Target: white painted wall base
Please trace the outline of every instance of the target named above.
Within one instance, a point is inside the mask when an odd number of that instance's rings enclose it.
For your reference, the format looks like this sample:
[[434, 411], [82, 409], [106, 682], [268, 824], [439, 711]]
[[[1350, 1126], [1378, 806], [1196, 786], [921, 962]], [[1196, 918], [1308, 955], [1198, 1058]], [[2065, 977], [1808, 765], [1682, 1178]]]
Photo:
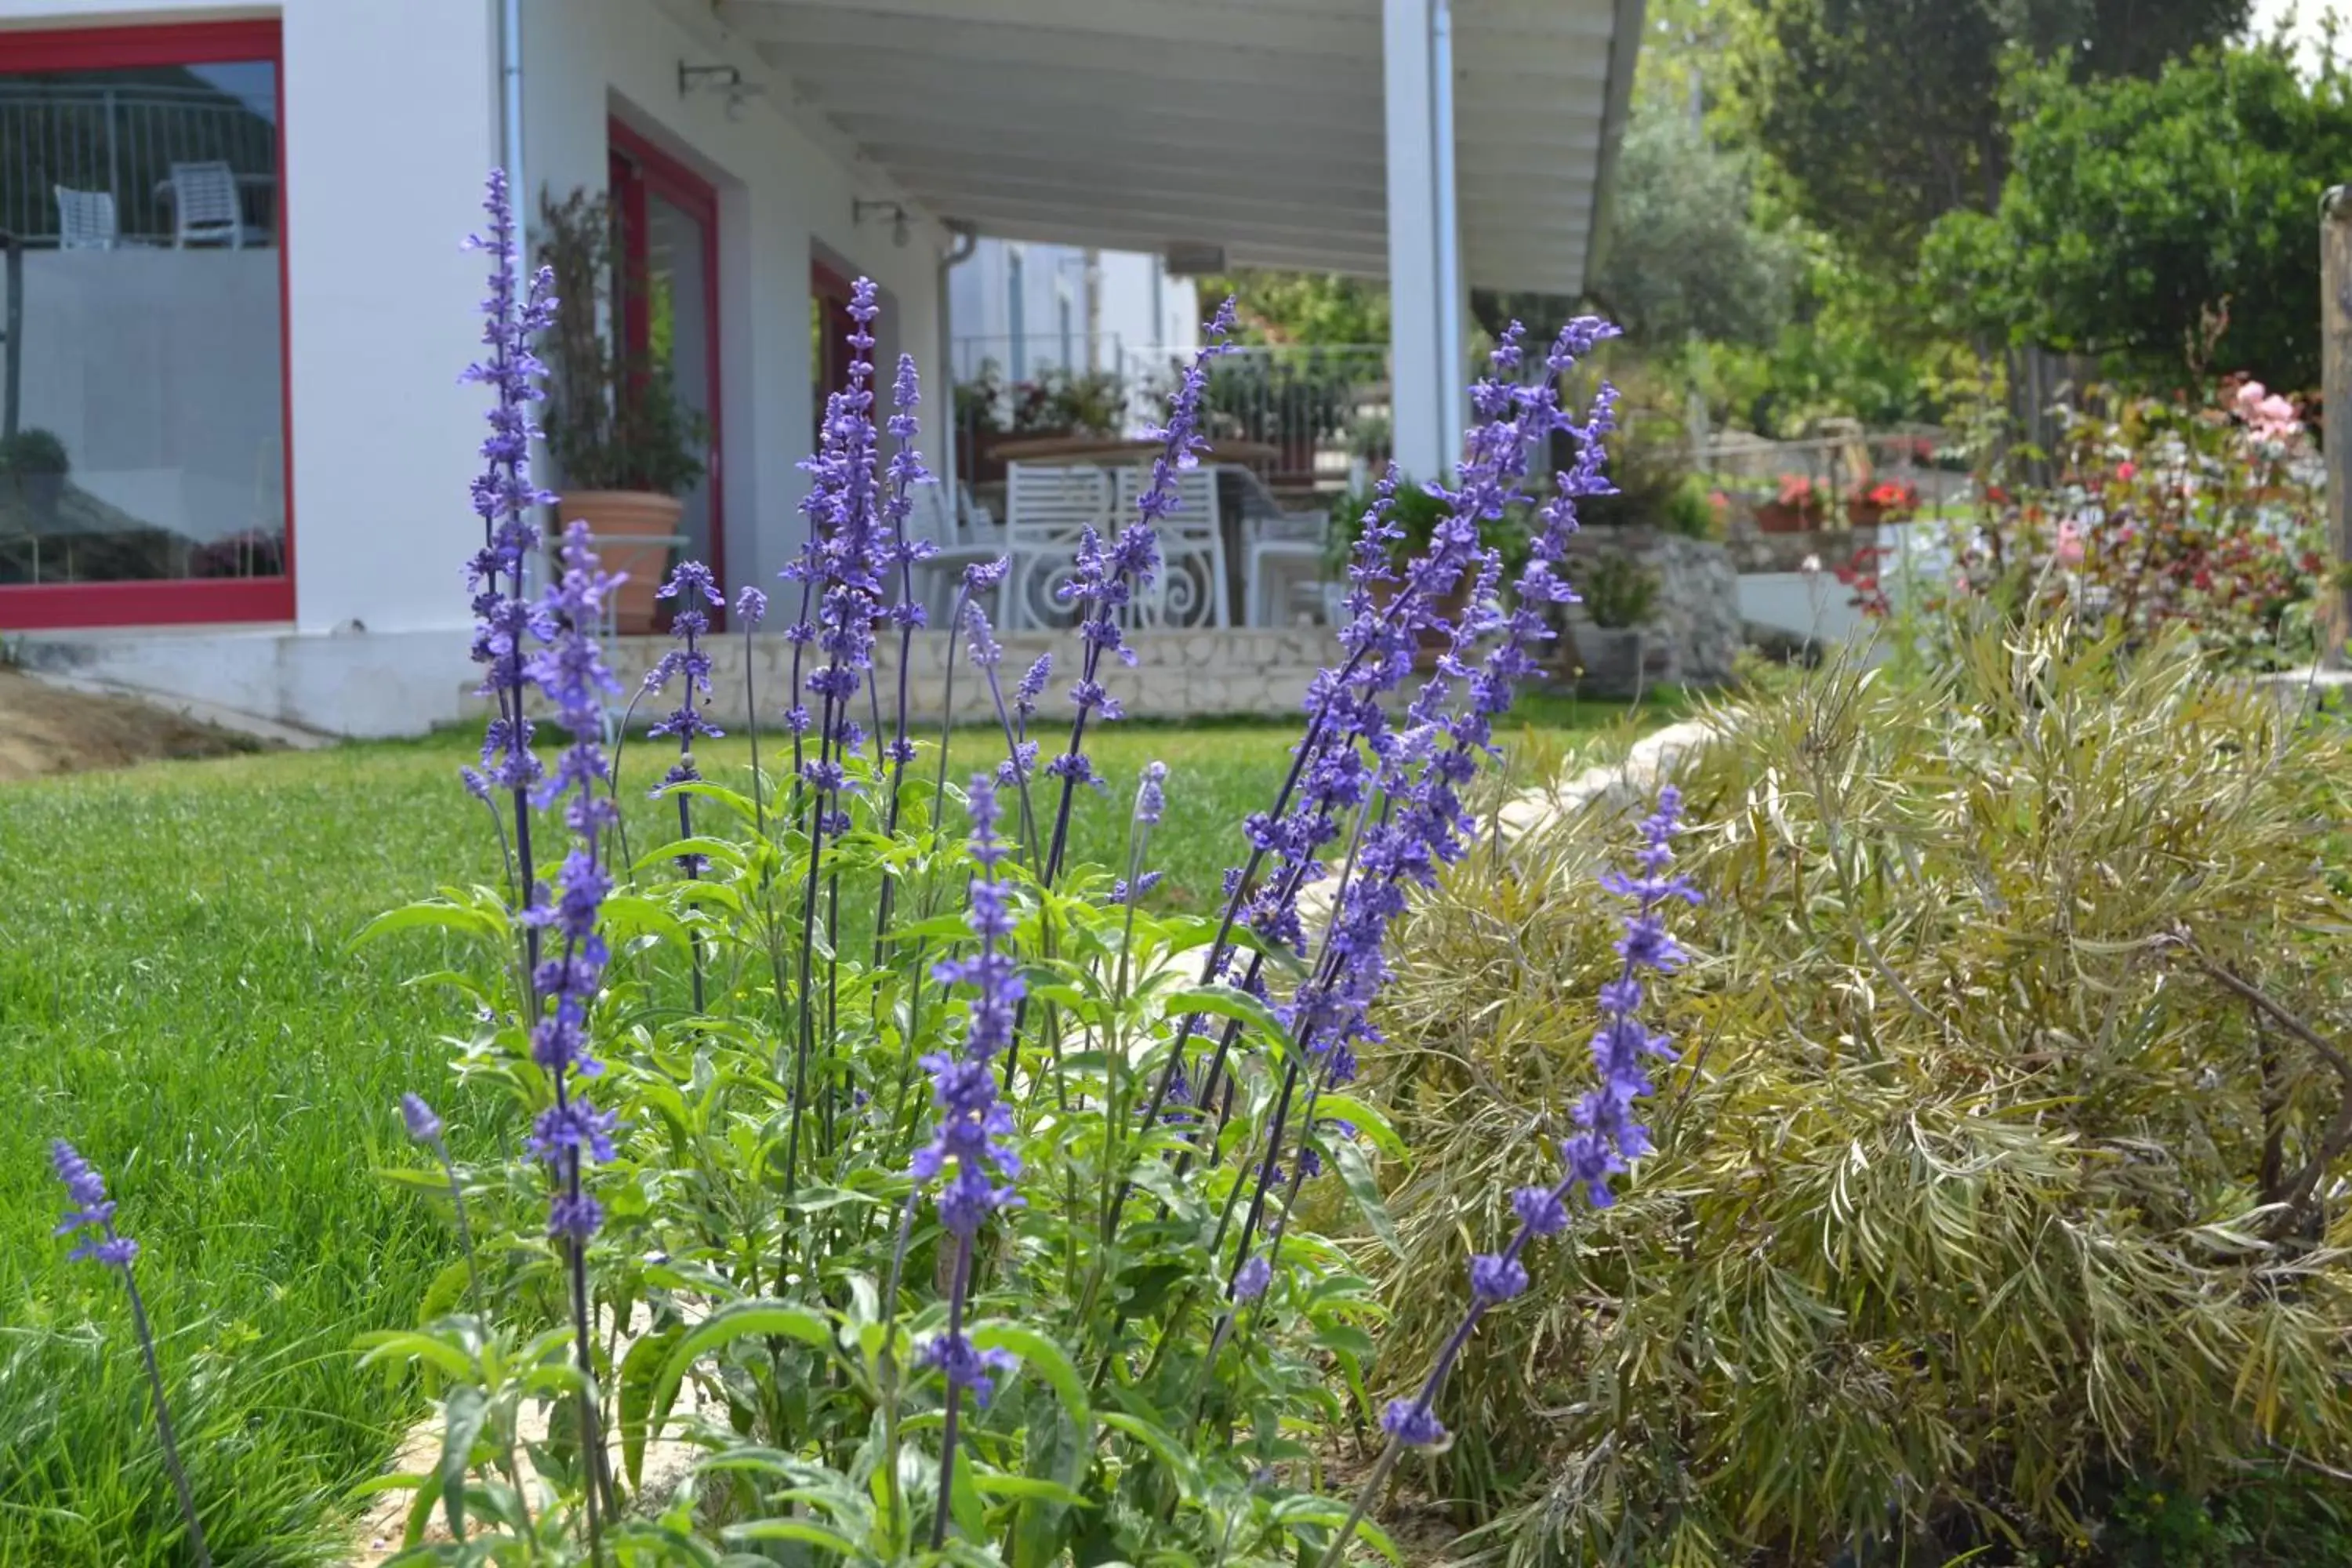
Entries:
[[230, 722], [240, 717], [338, 736], [366, 738], [415, 735], [464, 717], [463, 693], [472, 683], [467, 635], [461, 631], [310, 633], [270, 627], [195, 627], [185, 630], [65, 631], [26, 635], [16, 646], [17, 658], [32, 672], [217, 710]]

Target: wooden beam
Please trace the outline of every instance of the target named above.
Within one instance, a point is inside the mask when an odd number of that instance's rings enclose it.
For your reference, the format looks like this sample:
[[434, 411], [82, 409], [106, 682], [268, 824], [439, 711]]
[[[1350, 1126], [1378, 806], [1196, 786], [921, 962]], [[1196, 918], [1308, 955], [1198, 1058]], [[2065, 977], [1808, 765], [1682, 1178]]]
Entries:
[[2322, 280], [2324, 447], [2330, 562], [2328, 585], [2321, 598], [2320, 661], [2332, 669], [2345, 667], [2347, 639], [2352, 639], [2352, 185], [2330, 188], [2322, 200], [2319, 238]]

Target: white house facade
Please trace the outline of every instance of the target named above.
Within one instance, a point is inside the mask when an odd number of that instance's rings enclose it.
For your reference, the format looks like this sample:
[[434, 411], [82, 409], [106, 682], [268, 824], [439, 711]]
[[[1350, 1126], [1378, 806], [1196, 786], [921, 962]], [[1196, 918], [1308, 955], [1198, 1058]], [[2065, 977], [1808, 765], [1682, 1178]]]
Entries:
[[800, 541], [801, 472], [833, 355], [824, 326], [858, 274], [883, 291], [886, 354], [912, 352], [941, 410], [958, 340], [1037, 333], [1082, 345], [1128, 334], [1182, 342], [1197, 306], [1165, 255], [1388, 274], [1394, 288], [1397, 447], [1432, 472], [1461, 428], [1462, 307], [1469, 288], [1580, 289], [1640, 33], [1632, 0], [0, 0], [0, 240], [6, 374], [0, 384], [0, 631], [36, 666], [337, 733], [405, 733], [458, 718], [468, 674], [462, 563], [480, 535], [468, 504], [483, 399], [457, 378], [477, 351], [484, 261], [458, 243], [478, 226], [485, 173], [506, 166], [535, 226], [540, 193], [607, 195], [630, 216], [633, 265], [663, 276], [666, 347], [683, 398], [709, 419], [712, 449], [682, 529], [730, 584], [770, 583]]
[[1171, 274], [1166, 259], [1157, 253], [1109, 250], [980, 237], [950, 274], [950, 363], [958, 381], [973, 380], [990, 367], [1007, 380], [1020, 383], [1050, 369], [1117, 372], [1130, 353], [1157, 349], [1182, 352], [1195, 346], [1202, 315], [1197, 288], [1190, 278]]

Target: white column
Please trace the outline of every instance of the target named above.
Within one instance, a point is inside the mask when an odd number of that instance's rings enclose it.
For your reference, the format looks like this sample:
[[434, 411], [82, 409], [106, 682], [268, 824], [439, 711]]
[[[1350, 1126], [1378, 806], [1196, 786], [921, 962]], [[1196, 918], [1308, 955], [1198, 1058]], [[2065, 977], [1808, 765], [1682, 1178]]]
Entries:
[[1408, 476], [1417, 479], [1451, 477], [1451, 465], [1459, 454], [1465, 411], [1463, 321], [1465, 289], [1460, 268], [1454, 177], [1451, 31], [1448, 0], [1383, 0], [1383, 48], [1393, 437], [1396, 460]]

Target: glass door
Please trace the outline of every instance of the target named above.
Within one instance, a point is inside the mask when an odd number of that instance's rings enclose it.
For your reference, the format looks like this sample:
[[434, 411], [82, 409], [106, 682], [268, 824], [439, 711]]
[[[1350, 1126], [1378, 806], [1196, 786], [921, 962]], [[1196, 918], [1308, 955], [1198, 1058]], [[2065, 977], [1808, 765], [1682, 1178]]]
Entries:
[[619, 226], [621, 275], [616, 291], [625, 345], [635, 362], [665, 377], [678, 403], [709, 431], [705, 474], [684, 496], [685, 510], [679, 529], [688, 556], [706, 563], [722, 584], [726, 582], [719, 430], [719, 376], [717, 302], [717, 202], [713, 188], [616, 121], [610, 128], [610, 185]]

